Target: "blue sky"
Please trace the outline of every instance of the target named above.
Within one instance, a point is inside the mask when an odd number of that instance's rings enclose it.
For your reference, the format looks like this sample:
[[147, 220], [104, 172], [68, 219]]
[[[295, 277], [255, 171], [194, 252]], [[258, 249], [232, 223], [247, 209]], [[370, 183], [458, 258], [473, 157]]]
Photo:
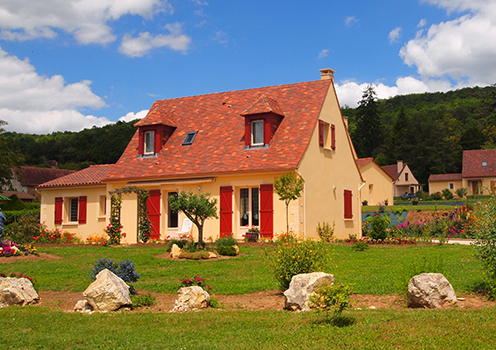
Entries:
[[367, 84], [374, 84], [379, 98], [409, 93], [443, 91], [469, 86], [486, 86], [496, 82], [496, 2], [492, 0], [416, 0], [296, 1], [116, 0], [3, 0], [0, 5], [0, 119], [8, 122], [5, 130], [26, 133], [50, 133], [54, 131], [76, 131], [117, 121], [144, 117], [155, 100], [315, 80], [321, 79], [319, 69], [330, 68], [335, 70], [336, 88], [341, 105], [356, 106]]

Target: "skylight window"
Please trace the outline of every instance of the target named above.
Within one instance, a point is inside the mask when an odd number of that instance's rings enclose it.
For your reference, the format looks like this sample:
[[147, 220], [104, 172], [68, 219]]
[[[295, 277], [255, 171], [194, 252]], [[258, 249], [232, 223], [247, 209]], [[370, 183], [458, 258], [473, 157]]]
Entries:
[[487, 167], [488, 163], [487, 165], [487, 161], [483, 161], [482, 163], [482, 167]]
[[195, 137], [197, 135], [197, 131], [193, 131], [195, 132], [188, 132], [182, 144], [183, 146], [186, 145], [190, 145], [192, 144]]

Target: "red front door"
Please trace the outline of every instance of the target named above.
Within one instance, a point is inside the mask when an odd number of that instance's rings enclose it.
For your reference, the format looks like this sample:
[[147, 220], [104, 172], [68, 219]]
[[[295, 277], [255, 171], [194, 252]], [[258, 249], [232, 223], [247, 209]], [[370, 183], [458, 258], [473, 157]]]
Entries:
[[161, 190], [151, 190], [149, 192], [150, 196], [147, 201], [147, 211], [148, 217], [152, 225], [152, 231], [150, 235], [150, 239], [160, 239], [160, 219], [161, 215], [160, 211], [161, 195]]
[[260, 187], [260, 219], [261, 217], [260, 227], [261, 235], [265, 238], [273, 238], [273, 184], [261, 184]]
[[220, 188], [220, 232], [221, 236], [230, 235], [233, 233], [232, 226], [233, 211], [232, 210], [232, 193], [233, 191], [232, 186], [225, 186]]

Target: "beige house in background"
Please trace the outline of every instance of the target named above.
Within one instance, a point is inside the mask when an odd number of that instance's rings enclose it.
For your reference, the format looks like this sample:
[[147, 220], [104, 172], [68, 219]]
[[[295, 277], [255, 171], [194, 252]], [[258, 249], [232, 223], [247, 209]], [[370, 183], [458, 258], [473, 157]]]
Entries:
[[397, 197], [401, 196], [406, 193], [415, 193], [421, 188], [421, 184], [417, 181], [408, 165], [401, 160], [398, 160], [396, 165], [381, 166], [382, 168], [393, 180], [393, 196]]
[[365, 158], [357, 159], [356, 162], [359, 168], [361, 174], [366, 184], [361, 188], [360, 194], [362, 203], [366, 200], [369, 205], [375, 205], [386, 201], [392, 205], [393, 203], [393, 178], [387, 173], [371, 158]]
[[[108, 193], [120, 188], [131, 186], [146, 189], [150, 194], [147, 204], [148, 214], [152, 224], [152, 239], [165, 239], [176, 234], [182, 227], [184, 215], [171, 211], [167, 198], [181, 191], [208, 193], [217, 200], [218, 219], [207, 219], [204, 228], [204, 238], [216, 239], [222, 234], [230, 234], [240, 240], [250, 227], [258, 227], [265, 238], [272, 238], [286, 231], [285, 206], [274, 191], [274, 179], [288, 172], [295, 172], [303, 178], [305, 183], [301, 198], [291, 202], [289, 210], [290, 229], [301, 238], [317, 238], [316, 228], [319, 222], [335, 223], [335, 237], [361, 236], [361, 207], [359, 192], [364, 183], [355, 161], [354, 151], [344, 118], [341, 113], [334, 86], [334, 71], [325, 68], [321, 73], [321, 80], [308, 82], [156, 101], [145, 118], [136, 123], [137, 131], [118, 162], [113, 165], [94, 167], [42, 184], [39, 188], [42, 194], [41, 222], [51, 228], [59, 228], [76, 233], [83, 238], [103, 231], [108, 224], [110, 208]], [[133, 243], [137, 241], [137, 198], [135, 194], [122, 196], [121, 223], [126, 234], [124, 242]], [[194, 225], [192, 235], [198, 237]]]
[[463, 162], [461, 174], [434, 174], [429, 176], [429, 193], [442, 192], [443, 189], [449, 189], [454, 193], [459, 188], [467, 188], [467, 195], [491, 194], [495, 194], [496, 170], [496, 149], [489, 149], [487, 150], [467, 150], [463, 151]]

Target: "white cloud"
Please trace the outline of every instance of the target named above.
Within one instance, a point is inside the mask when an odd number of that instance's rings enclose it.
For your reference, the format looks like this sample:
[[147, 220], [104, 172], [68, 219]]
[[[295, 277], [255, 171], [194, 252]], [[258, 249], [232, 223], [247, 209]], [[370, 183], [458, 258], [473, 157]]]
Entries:
[[40, 37], [47, 38], [54, 38], [57, 34], [56, 30], [61, 30], [73, 34], [77, 41], [83, 44], [97, 43], [104, 44], [117, 40], [108, 23], [116, 20], [125, 15], [136, 15], [146, 18], [151, 18], [153, 14], [161, 11], [172, 12], [172, 8], [166, 0], [45, 0], [41, 1], [25, 0], [3, 0], [0, 4], [0, 39], [11, 40], [27, 40]]
[[449, 77], [458, 82], [463, 82], [469, 85], [488, 85], [496, 82], [496, 71], [493, 64], [496, 60], [496, 2], [481, 0], [425, 0], [439, 7], [444, 8], [449, 12], [461, 11], [466, 13], [453, 20], [432, 25], [427, 31], [419, 31], [415, 39], [410, 40], [400, 51], [400, 55], [408, 66], [415, 66], [422, 79], [445, 77]]
[[141, 111], [136, 113], [132, 112], [127, 113], [125, 116], [119, 118], [119, 121], [126, 122], [128, 122], [136, 119], [140, 119], [144, 118], [147, 114], [149, 110], [143, 110]]
[[321, 59], [327, 57], [329, 53], [329, 50], [328, 49], [323, 49], [320, 53], [319, 52], [318, 59]]
[[345, 21], [346, 26], [350, 27], [359, 21], [355, 16], [350, 16], [346, 18]]
[[389, 40], [391, 44], [398, 42], [398, 41], [401, 36], [401, 32], [402, 28], [400, 27], [398, 27], [394, 29], [389, 33]]
[[95, 125], [100, 126], [110, 123], [108, 119], [84, 115], [77, 110], [81, 108], [99, 108], [105, 106], [105, 102], [91, 91], [90, 81], [83, 81], [71, 84], [67, 84], [62, 76], [56, 75], [49, 77], [39, 75], [27, 59], [21, 60], [17, 57], [9, 54], [0, 48], [0, 119], [8, 122], [5, 130], [27, 133], [46, 133], [58, 130], [78, 130]]
[[425, 26], [427, 24], [427, 20], [425, 19], [421, 19], [423, 20], [420, 20], [417, 26], [417, 28], [421, 28]]
[[221, 44], [225, 44], [229, 42], [228, 41], [227, 34], [224, 32], [220, 30], [216, 32], [215, 31], [215, 35], [213, 39], [213, 40]]
[[153, 35], [147, 32], [140, 33], [138, 37], [134, 38], [127, 34], [123, 38], [119, 51], [124, 54], [131, 57], [141, 57], [146, 54], [152, 49], [166, 46], [176, 51], [186, 51], [188, 48], [191, 41], [191, 38], [183, 34], [181, 25], [179, 23], [175, 23], [164, 26], [171, 32], [168, 35], [164, 34]]

